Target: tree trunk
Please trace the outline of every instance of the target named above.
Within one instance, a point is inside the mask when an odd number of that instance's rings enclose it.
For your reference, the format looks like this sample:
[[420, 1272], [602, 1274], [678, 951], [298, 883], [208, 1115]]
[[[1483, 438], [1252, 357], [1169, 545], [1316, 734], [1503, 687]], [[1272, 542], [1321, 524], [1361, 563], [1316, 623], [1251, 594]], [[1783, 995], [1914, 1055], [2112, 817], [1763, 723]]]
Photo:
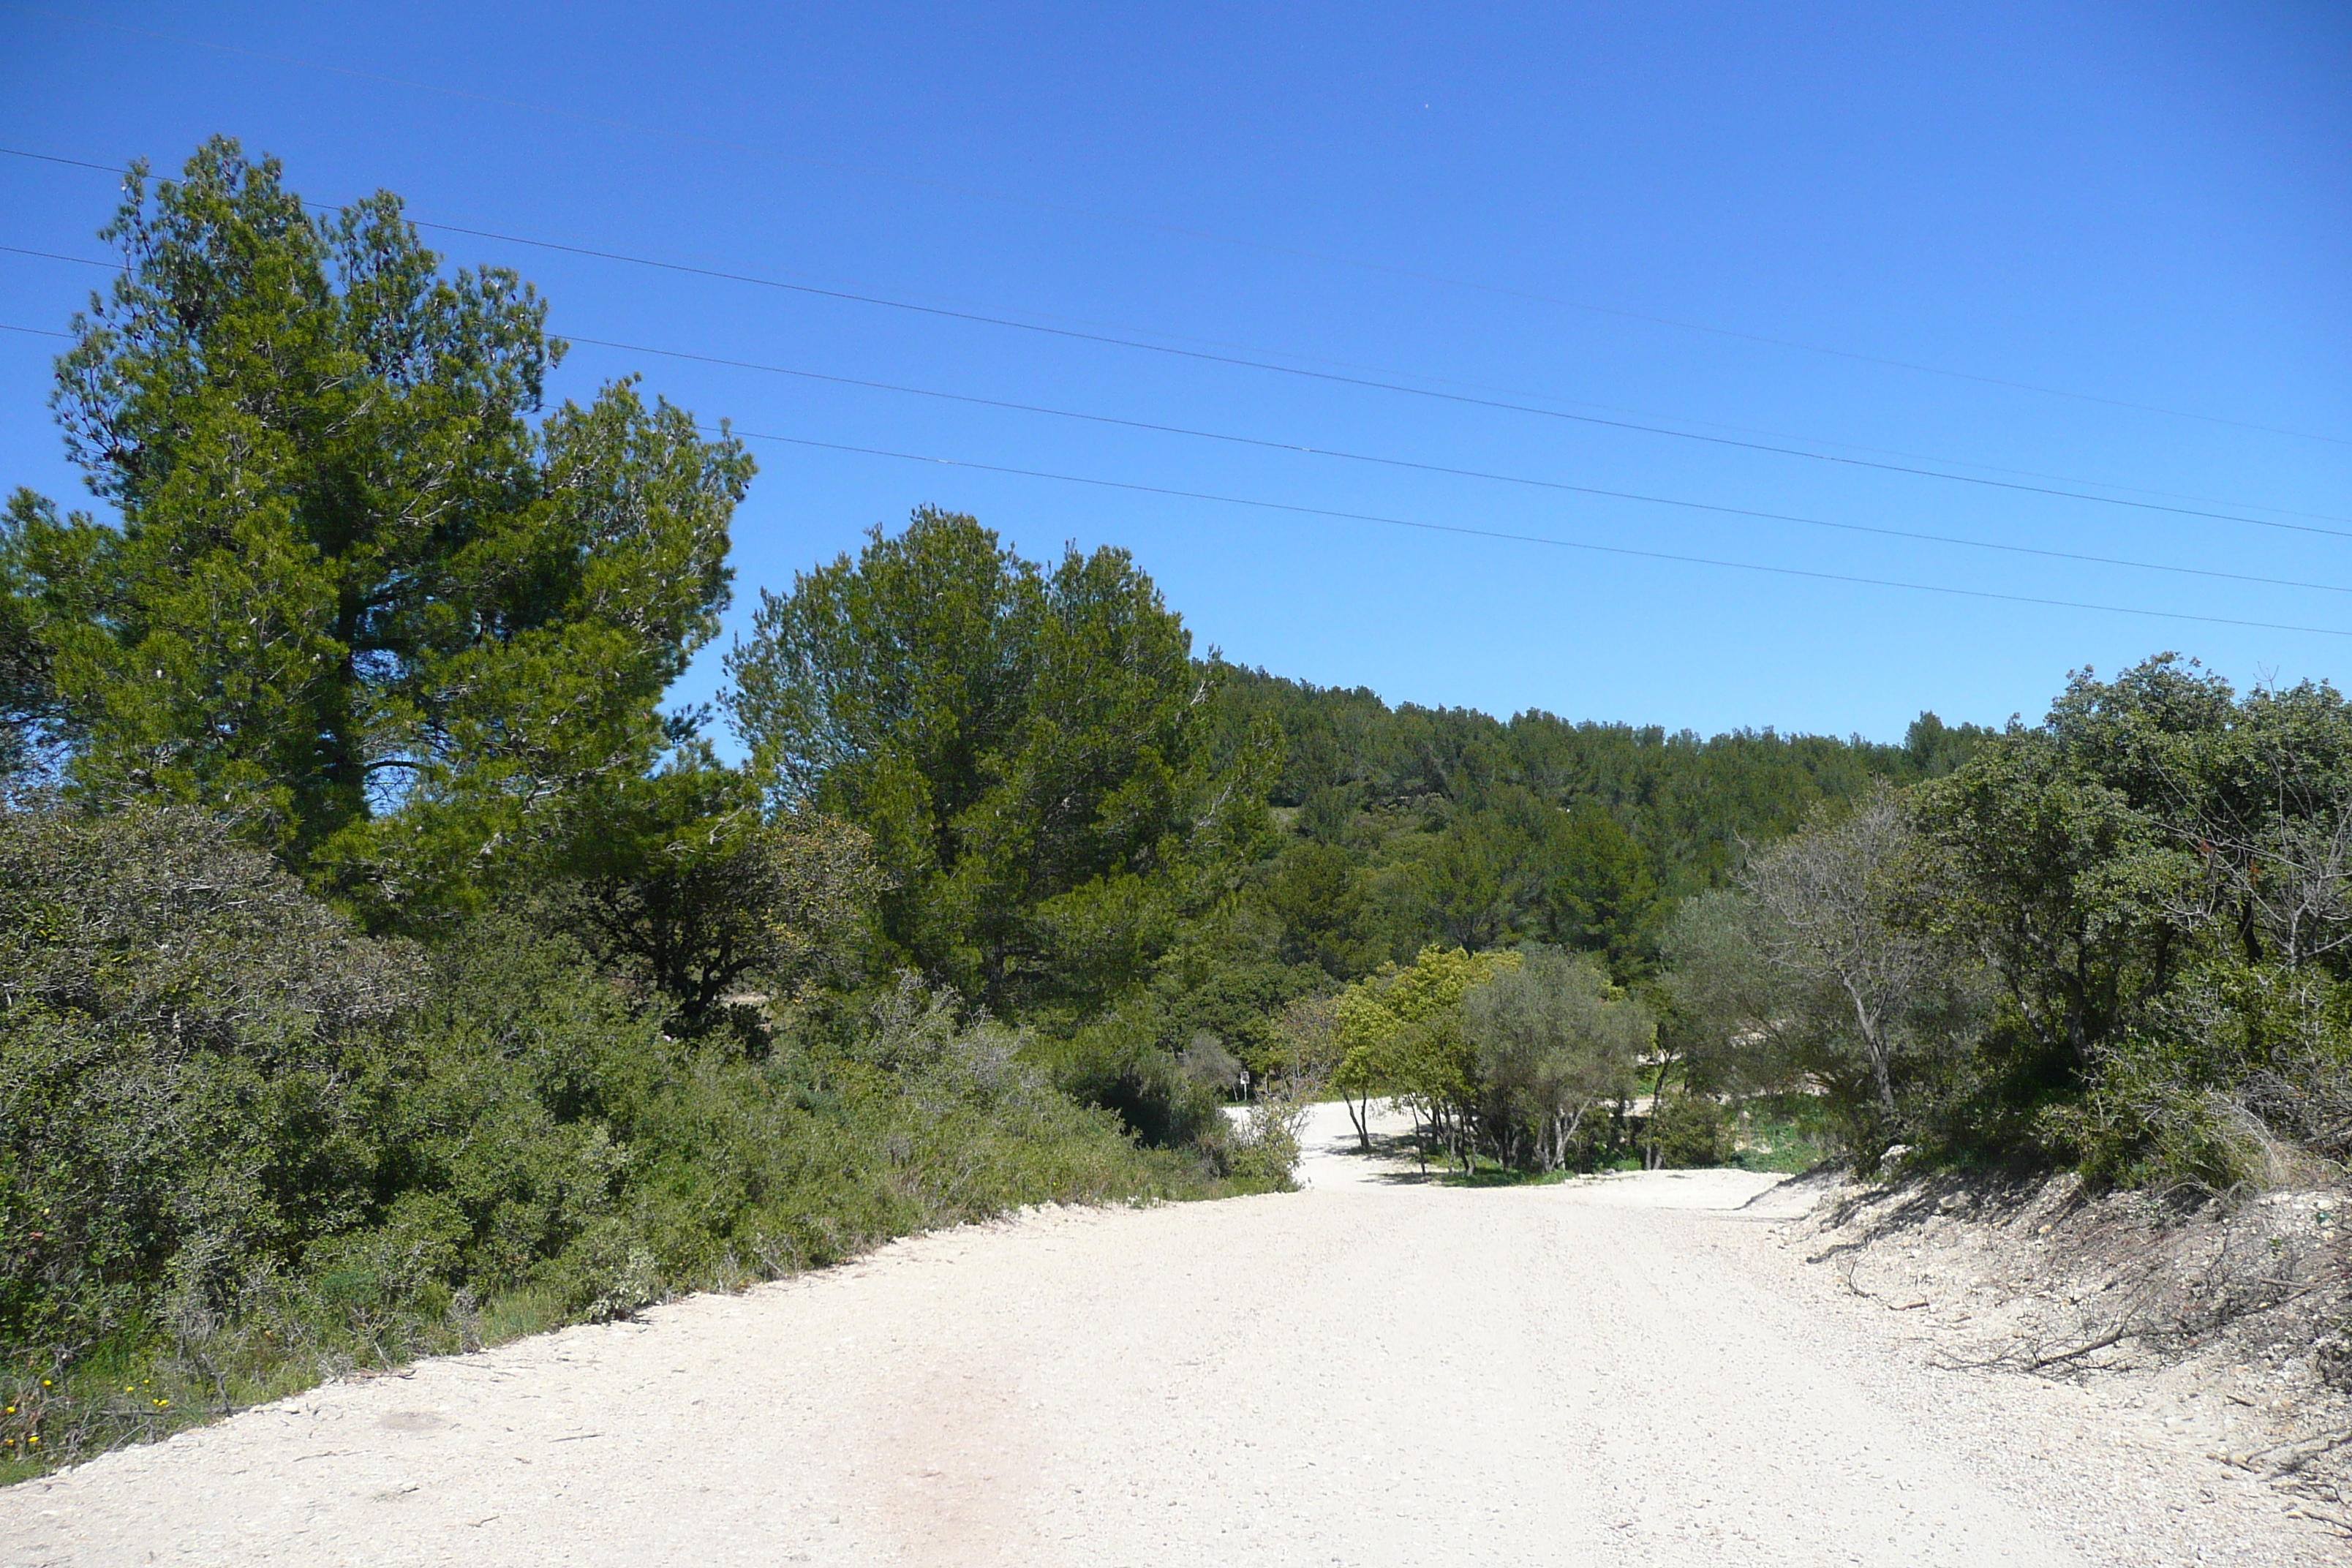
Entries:
[[1858, 1028], [1882, 1106], [1891, 1124], [1897, 1117], [1896, 1102], [1893, 1094], [1887, 1052], [1882, 1030], [1856, 987], [1849, 983], [1845, 987], [1855, 1010]]

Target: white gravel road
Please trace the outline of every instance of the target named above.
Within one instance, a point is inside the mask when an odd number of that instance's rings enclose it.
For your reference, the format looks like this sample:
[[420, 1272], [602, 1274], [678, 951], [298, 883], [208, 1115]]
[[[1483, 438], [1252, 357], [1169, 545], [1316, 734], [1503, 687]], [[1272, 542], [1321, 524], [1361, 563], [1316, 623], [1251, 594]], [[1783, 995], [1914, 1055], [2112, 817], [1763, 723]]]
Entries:
[[571, 1331], [309, 1395], [0, 1494], [0, 1564], [2311, 1564], [2345, 1561], [2344, 1542], [2157, 1426], [2022, 1377], [1931, 1371], [1921, 1342], [1782, 1242], [1775, 1219], [1798, 1202], [1740, 1173], [1627, 1177], [1540, 1188], [1464, 1192], [1417, 1184], [1339, 1152], [1336, 1107], [1315, 1126], [1304, 1194], [1133, 1211], [1060, 1211], [903, 1242], [856, 1263], [746, 1293], [680, 1301], [625, 1325]]

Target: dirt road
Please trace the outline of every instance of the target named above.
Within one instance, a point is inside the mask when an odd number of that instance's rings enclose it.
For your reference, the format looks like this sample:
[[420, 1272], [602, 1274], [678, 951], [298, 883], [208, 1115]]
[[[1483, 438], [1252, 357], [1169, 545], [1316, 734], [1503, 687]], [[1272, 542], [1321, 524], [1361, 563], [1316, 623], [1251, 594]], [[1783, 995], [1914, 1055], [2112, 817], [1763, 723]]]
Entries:
[[1737, 1172], [1473, 1193], [1406, 1183], [1330, 1151], [1339, 1128], [1323, 1119], [1305, 1194], [1139, 1211], [1066, 1211], [907, 1241], [856, 1264], [741, 1295], [685, 1300], [625, 1325], [576, 1330], [314, 1394], [0, 1494], [0, 1563], [296, 1564], [2300, 1564], [2343, 1561], [2342, 1543], [2154, 1425], [2024, 1377], [1935, 1371], [1883, 1306], [1849, 1297], [1781, 1240], [1773, 1220], [1796, 1202]]

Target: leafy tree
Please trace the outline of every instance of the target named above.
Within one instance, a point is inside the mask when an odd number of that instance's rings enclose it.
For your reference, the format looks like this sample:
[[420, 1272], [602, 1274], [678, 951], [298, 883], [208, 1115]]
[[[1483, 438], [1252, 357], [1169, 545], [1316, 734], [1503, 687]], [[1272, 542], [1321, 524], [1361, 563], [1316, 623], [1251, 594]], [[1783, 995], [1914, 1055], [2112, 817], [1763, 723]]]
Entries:
[[1431, 933], [1440, 942], [1471, 951], [1495, 946], [1512, 933], [1516, 878], [1507, 830], [1487, 820], [1471, 816], [1444, 829], [1420, 858], [1408, 877], [1417, 929]]
[[1543, 892], [1549, 937], [1560, 945], [1603, 953], [1612, 973], [1625, 979], [1644, 973], [1654, 963], [1662, 899], [1646, 855], [1612, 813], [1589, 805], [1571, 816], [1555, 831], [1549, 881]]
[[1797, 978], [1765, 957], [1764, 910], [1756, 900], [1737, 889], [1718, 889], [1679, 903], [1661, 941], [1660, 992], [1668, 1005], [1661, 1024], [1661, 1044], [1668, 1061], [1662, 1065], [1657, 1086], [1663, 1093], [1669, 1066], [1679, 1068], [1685, 1093], [1773, 1092], [1799, 1086], [1808, 1066], [1807, 1043], [1818, 1034], [1805, 988]]
[[1742, 877], [1743, 887], [1766, 917], [1755, 928], [1766, 961], [1805, 985], [1835, 993], [1850, 1011], [1853, 1037], [1868, 1068], [1874, 1097], [1889, 1125], [1899, 1119], [1892, 1068], [1905, 1018], [1914, 997], [1945, 957], [1931, 942], [1891, 919], [1912, 844], [1912, 826], [1904, 802], [1883, 788], [1843, 818], [1822, 818], [1761, 857]]
[[2093, 1069], [2099, 1047], [2132, 1011], [2164, 989], [2178, 969], [2184, 930], [2169, 907], [2192, 869], [2185, 852], [2165, 844], [2153, 821], [2124, 792], [2084, 767], [2057, 737], [2021, 730], [1990, 742], [1958, 772], [1926, 787], [1918, 816], [1942, 862], [1949, 894], [1923, 910], [1961, 942], [1985, 954], [2001, 978], [2056, 1082], [2077, 1088]]
[[[21, 563], [8, 552], [0, 550], [0, 783], [15, 779], [34, 767], [58, 716], [48, 652], [37, 630]], [[26, 491], [11, 496], [0, 538], [15, 534], [55, 510]]]
[[561, 831], [569, 804], [603, 782], [639, 774], [667, 740], [653, 704], [705, 639], [727, 597], [727, 522], [752, 472], [737, 441], [705, 438], [685, 410], [644, 403], [626, 381], [531, 424], [562, 345], [544, 333], [544, 303], [509, 271], [444, 271], [388, 193], [316, 216], [285, 186], [275, 161], [252, 162], [225, 138], [202, 147], [175, 183], [134, 173], [108, 237], [122, 250], [124, 276], [76, 322], [53, 398], [72, 455], [121, 519], [112, 526], [21, 493], [11, 504], [0, 549], [18, 642], [41, 671], [75, 787], [100, 799], [132, 793], [229, 808], [288, 857], [384, 911], [436, 895]]
[[772, 821], [762, 816], [756, 789], [741, 773], [695, 755], [622, 791], [572, 858], [572, 874], [549, 901], [551, 912], [583, 935], [607, 964], [646, 991], [668, 999], [685, 1033], [701, 1034], [732, 1016], [731, 994], [751, 985], [768, 993], [761, 1000], [786, 1006], [812, 1002], [822, 984], [855, 984], [861, 931], [880, 888], [864, 831], [837, 820], [814, 816]]
[[1210, 679], [1190, 658], [1190, 635], [1123, 551], [1068, 552], [1051, 573], [1015, 555], [972, 518], [923, 509], [897, 537], [876, 531], [863, 552], [798, 576], [790, 594], [764, 593], [751, 639], [730, 655], [731, 717], [752, 748], [753, 766], [779, 805], [833, 812], [867, 830], [893, 889], [882, 903], [885, 932], [912, 962], [990, 1002], [1059, 994], [1102, 1000], [1139, 978], [1190, 897], [1189, 870], [1252, 853], [1264, 834], [1265, 747], [1247, 748], [1224, 768], [1212, 767], [1203, 704]]
[[1334, 1037], [1341, 1058], [1333, 1081], [1349, 1098], [1360, 1142], [1369, 1146], [1366, 1111], [1373, 1096], [1391, 1095], [1410, 1100], [1424, 1110], [1450, 1150], [1460, 1152], [1470, 1130], [1462, 1114], [1473, 1093], [1474, 1059], [1462, 1028], [1462, 1002], [1466, 992], [1521, 963], [1518, 952], [1472, 952], [1425, 947], [1411, 966], [1388, 965], [1345, 988], [1334, 1005]]
[[1924, 711], [1907, 727], [1902, 749], [1907, 761], [1911, 776], [1917, 779], [1942, 777], [1956, 770], [1973, 753], [1977, 746], [1995, 731], [1971, 723], [1949, 727], [1933, 711]]
[[1372, 967], [1383, 954], [1377, 914], [1355, 858], [1330, 844], [1310, 840], [1286, 849], [1265, 885], [1262, 898], [1282, 928], [1284, 957], [1292, 963], [1315, 963], [1335, 979], [1349, 979]]
[[1516, 968], [1502, 970], [1464, 994], [1462, 1032], [1472, 1051], [1473, 1096], [1483, 1129], [1506, 1164], [1519, 1164], [1530, 1144], [1541, 1170], [1553, 1171], [1565, 1165], [1583, 1120], [1593, 1108], [1630, 1094], [1636, 1064], [1654, 1038], [1655, 1026], [1640, 1002], [1610, 983], [1605, 968], [1593, 956], [1534, 948]]

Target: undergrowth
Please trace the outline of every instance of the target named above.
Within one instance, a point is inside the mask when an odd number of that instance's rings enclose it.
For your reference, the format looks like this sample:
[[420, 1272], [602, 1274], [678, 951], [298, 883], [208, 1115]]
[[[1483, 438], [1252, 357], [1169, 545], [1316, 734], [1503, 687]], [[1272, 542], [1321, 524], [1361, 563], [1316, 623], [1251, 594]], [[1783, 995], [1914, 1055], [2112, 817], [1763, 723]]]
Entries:
[[1047, 1203], [1137, 1203], [1265, 1189], [1283, 1176], [1242, 1159], [1141, 1146], [1111, 1111], [1080, 1106], [1024, 1061], [1024, 1037], [911, 979], [760, 1036], [671, 1037], [663, 1009], [625, 994], [568, 939], [492, 911], [430, 950], [362, 938], [202, 813], [142, 808], [108, 818], [0, 812], [0, 1481], [13, 1480], [336, 1378], [579, 1322], [619, 1318], [680, 1292], [734, 1289], [835, 1261], [895, 1237]]

